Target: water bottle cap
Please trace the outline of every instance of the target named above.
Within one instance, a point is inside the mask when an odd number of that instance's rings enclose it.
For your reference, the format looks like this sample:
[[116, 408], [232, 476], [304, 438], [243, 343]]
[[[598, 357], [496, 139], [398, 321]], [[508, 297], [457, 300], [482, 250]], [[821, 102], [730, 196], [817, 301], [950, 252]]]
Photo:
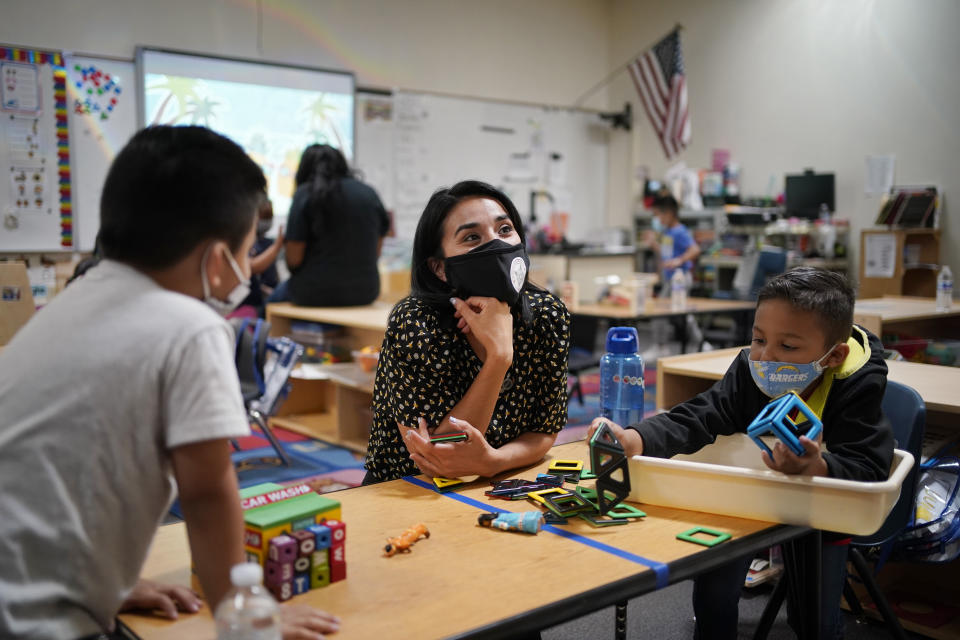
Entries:
[[606, 339], [606, 350], [611, 353], [618, 354], [633, 354], [637, 353], [639, 341], [637, 331], [635, 327], [611, 327], [608, 331]]
[[262, 568], [259, 564], [247, 562], [234, 565], [231, 569], [230, 576], [232, 584], [237, 587], [248, 587], [258, 585], [262, 582], [263, 574]]

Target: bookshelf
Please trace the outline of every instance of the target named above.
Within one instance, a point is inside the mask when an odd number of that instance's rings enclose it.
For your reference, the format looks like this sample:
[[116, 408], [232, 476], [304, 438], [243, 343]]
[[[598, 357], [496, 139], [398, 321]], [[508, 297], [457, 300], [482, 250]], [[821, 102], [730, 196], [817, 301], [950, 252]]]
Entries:
[[[937, 276], [940, 265], [940, 233], [939, 229], [919, 228], [899, 229], [866, 229], [861, 232], [859, 283], [859, 298], [871, 298], [893, 295], [935, 297]], [[886, 268], [880, 268], [879, 261]]]

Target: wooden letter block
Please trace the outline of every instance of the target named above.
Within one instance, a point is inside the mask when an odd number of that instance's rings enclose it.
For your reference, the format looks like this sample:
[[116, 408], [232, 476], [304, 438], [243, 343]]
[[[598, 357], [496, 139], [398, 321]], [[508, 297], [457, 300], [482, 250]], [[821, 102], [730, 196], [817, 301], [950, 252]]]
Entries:
[[345, 523], [339, 520], [327, 520], [324, 524], [331, 530], [331, 547], [336, 545], [345, 543], [346, 532], [345, 529]]
[[271, 560], [267, 560], [264, 569], [264, 583], [269, 586], [277, 586], [292, 581], [294, 573], [292, 562], [284, 563], [279, 563]]
[[315, 551], [311, 558], [311, 567], [314, 568], [322, 566], [329, 566], [329, 551], [330, 550], [326, 549]]
[[293, 582], [291, 580], [275, 585], [267, 585], [268, 589], [279, 602], [283, 602], [290, 599], [293, 595]]
[[303, 529], [290, 532], [290, 536], [296, 539], [297, 543], [297, 555], [301, 557], [308, 557], [315, 551], [316, 545], [315, 534], [314, 534], [308, 530]]
[[311, 586], [310, 573], [296, 573], [293, 580], [293, 591], [296, 596], [310, 590]]
[[298, 544], [296, 540], [290, 536], [284, 535], [273, 537], [269, 542], [268, 559], [278, 563], [292, 563], [296, 558], [298, 554]]
[[294, 571], [296, 574], [309, 572], [310, 566], [310, 558], [305, 556], [299, 556], [294, 562]]
[[342, 544], [331, 546], [329, 553], [330, 581], [331, 583], [346, 579], [345, 546]]
[[[324, 562], [321, 564], [314, 563], [311, 568], [310, 577], [310, 583], [311, 589], [316, 589], [330, 585], [330, 567], [326, 560], [327, 554], [325, 550], [322, 554], [324, 558]], [[315, 556], [320, 555], [320, 551], [313, 555]]]
[[325, 525], [312, 525], [306, 529], [315, 535], [316, 550], [327, 549], [331, 546], [331, 529]]

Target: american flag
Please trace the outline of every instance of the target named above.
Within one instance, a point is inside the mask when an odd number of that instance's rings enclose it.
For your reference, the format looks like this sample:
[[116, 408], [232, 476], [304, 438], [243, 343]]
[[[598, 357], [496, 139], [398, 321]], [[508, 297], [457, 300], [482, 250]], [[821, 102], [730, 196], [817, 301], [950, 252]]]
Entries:
[[631, 62], [628, 67], [647, 114], [661, 142], [668, 159], [673, 158], [689, 144], [691, 132], [683, 61], [678, 31], [674, 31], [650, 49]]

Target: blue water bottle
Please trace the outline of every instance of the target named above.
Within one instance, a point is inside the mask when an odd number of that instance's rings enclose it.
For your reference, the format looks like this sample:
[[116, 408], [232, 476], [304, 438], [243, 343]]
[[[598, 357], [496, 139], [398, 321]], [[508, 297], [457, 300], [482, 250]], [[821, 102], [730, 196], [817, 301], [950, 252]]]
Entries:
[[642, 357], [638, 352], [638, 335], [635, 327], [613, 327], [608, 330], [606, 341], [606, 352], [600, 362], [600, 405], [601, 415], [622, 426], [639, 423], [643, 419], [644, 405], [644, 365]]

